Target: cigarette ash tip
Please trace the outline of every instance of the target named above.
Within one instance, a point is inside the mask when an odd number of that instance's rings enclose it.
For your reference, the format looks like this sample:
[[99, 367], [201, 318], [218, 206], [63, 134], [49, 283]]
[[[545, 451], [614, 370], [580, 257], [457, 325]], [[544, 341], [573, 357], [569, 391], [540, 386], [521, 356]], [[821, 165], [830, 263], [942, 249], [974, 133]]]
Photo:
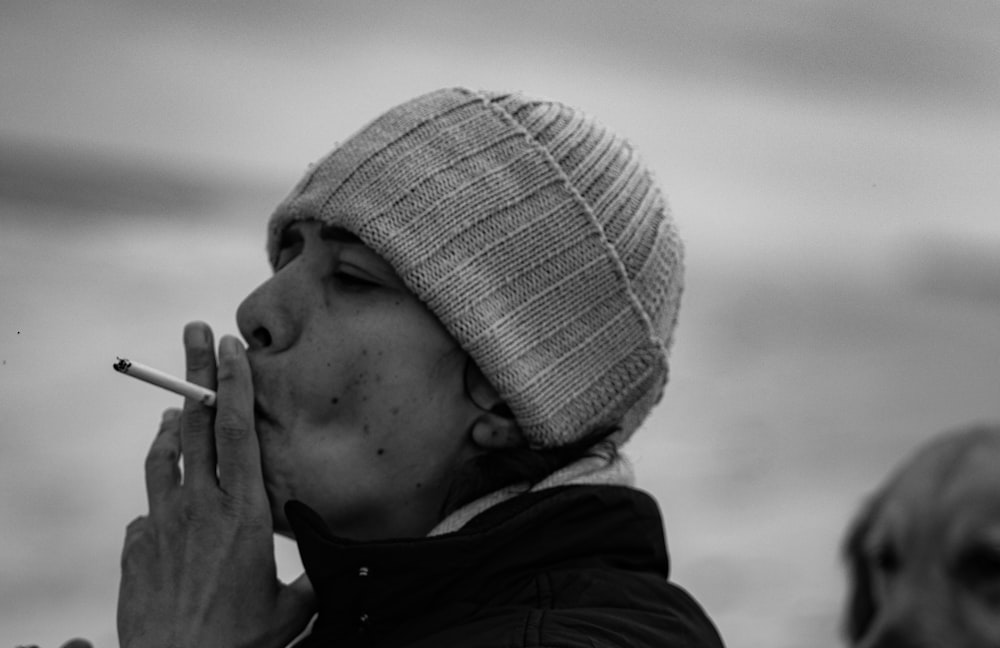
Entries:
[[131, 366], [132, 363], [127, 359], [118, 357], [117, 362], [113, 364], [113, 368], [117, 371], [122, 373], [126, 373]]

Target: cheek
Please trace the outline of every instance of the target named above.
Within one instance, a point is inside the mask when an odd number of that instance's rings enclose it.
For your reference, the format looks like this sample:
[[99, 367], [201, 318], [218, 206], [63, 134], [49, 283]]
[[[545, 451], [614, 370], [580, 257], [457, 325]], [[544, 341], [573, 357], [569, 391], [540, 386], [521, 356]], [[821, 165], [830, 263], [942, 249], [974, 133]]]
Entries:
[[457, 410], [464, 398], [461, 363], [456, 361], [454, 349], [442, 345], [432, 354], [423, 354], [419, 357], [404, 357], [380, 374], [373, 377], [373, 386], [377, 393], [386, 395], [384, 414], [388, 414], [388, 419], [405, 424], [410, 420], [415, 424], [432, 420], [448, 421], [457, 415]]
[[[448, 372], [440, 373], [437, 362], [403, 367], [396, 365], [380, 377], [374, 376], [368, 384], [373, 390], [374, 406], [365, 409], [358, 421], [369, 452], [379, 465], [396, 470], [404, 470], [413, 477], [422, 472], [436, 473], [442, 464], [449, 463], [464, 439], [462, 409], [464, 400], [460, 377]], [[423, 478], [434, 480], [428, 473]], [[359, 391], [360, 398], [366, 397]]]
[[461, 389], [461, 378], [465, 355], [440, 325], [428, 315], [419, 317], [414, 315], [401, 322], [388, 323], [379, 338], [357, 350], [358, 367], [345, 386], [354, 390], [362, 397], [383, 394], [396, 400], [398, 405], [418, 406], [431, 400], [439, 399], [450, 392]]
[[[343, 364], [343, 372], [337, 372], [321, 384], [314, 387], [310, 399], [313, 404], [311, 408], [314, 415], [309, 424], [320, 425], [324, 423], [346, 425], [368, 434], [384, 426], [390, 421], [401, 420], [406, 401], [414, 399], [417, 390], [428, 383], [427, 376], [419, 370], [407, 371], [406, 360], [384, 350], [378, 350], [362, 347], [357, 352], [358, 360]], [[392, 361], [385, 361], [386, 357], [397, 358]]]
[[370, 404], [377, 401], [379, 388], [384, 379], [384, 372], [371, 364], [368, 357], [373, 354], [367, 346], [361, 346], [354, 342], [353, 348], [313, 349], [306, 357], [300, 358], [301, 366], [294, 368], [289, 380], [282, 388], [289, 413], [297, 419], [297, 423], [315, 428], [341, 421], [356, 419]]

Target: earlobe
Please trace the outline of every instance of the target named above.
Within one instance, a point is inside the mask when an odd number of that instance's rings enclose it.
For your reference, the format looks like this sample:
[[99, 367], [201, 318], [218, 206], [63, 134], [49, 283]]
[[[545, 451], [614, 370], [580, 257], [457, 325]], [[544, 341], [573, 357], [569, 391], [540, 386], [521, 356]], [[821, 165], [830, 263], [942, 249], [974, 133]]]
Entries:
[[479, 412], [475, 417], [470, 428], [470, 437], [476, 446], [487, 449], [500, 449], [517, 447], [526, 445], [525, 438], [508, 406], [504, 403], [497, 391], [471, 359], [467, 357], [464, 380], [467, 397]]
[[478, 417], [472, 424], [470, 435], [475, 445], [487, 449], [501, 449], [519, 447], [526, 445], [525, 437], [514, 420], [499, 414], [488, 412]]

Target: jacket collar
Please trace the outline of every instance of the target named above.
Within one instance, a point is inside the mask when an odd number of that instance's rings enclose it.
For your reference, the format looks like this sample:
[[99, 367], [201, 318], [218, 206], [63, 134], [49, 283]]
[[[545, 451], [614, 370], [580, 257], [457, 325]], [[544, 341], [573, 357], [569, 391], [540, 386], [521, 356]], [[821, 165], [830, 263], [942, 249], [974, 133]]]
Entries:
[[284, 509], [294, 532], [304, 566], [318, 597], [319, 615], [312, 633], [333, 637], [363, 632], [380, 633], [406, 625], [416, 630], [424, 623], [429, 629], [446, 625], [474, 611], [495, 593], [541, 570], [559, 566], [582, 566], [593, 565], [658, 571], [666, 578], [670, 568], [657, 504], [645, 493], [625, 486], [563, 486], [525, 493], [493, 507], [474, 518], [459, 531], [426, 538], [359, 542], [333, 536], [320, 516], [304, 504], [292, 500]]
[[585, 457], [558, 470], [533, 486], [526, 484], [518, 484], [496, 491], [463, 506], [450, 514], [430, 531], [429, 535], [434, 536], [452, 532], [462, 528], [468, 521], [499, 504], [525, 492], [535, 492], [566, 485], [611, 485], [630, 486], [634, 485], [634, 473], [631, 463], [619, 450], [609, 460], [600, 453]]

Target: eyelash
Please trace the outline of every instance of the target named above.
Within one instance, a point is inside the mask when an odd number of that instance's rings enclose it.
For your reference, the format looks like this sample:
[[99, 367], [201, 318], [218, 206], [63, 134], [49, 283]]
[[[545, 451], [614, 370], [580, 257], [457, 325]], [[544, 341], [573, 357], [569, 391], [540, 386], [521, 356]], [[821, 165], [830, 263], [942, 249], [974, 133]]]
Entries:
[[[376, 281], [365, 278], [350, 272], [346, 272], [340, 268], [336, 268], [330, 275], [334, 283], [345, 290], [362, 291], [377, 288], [381, 285]], [[302, 240], [293, 237], [289, 237], [280, 243], [275, 266], [275, 271], [281, 270], [286, 265], [296, 258], [301, 252], [303, 244]]]
[[375, 282], [351, 273], [340, 270], [336, 270], [332, 274], [333, 281], [341, 287], [350, 290], [362, 291], [376, 288], [380, 285]]

